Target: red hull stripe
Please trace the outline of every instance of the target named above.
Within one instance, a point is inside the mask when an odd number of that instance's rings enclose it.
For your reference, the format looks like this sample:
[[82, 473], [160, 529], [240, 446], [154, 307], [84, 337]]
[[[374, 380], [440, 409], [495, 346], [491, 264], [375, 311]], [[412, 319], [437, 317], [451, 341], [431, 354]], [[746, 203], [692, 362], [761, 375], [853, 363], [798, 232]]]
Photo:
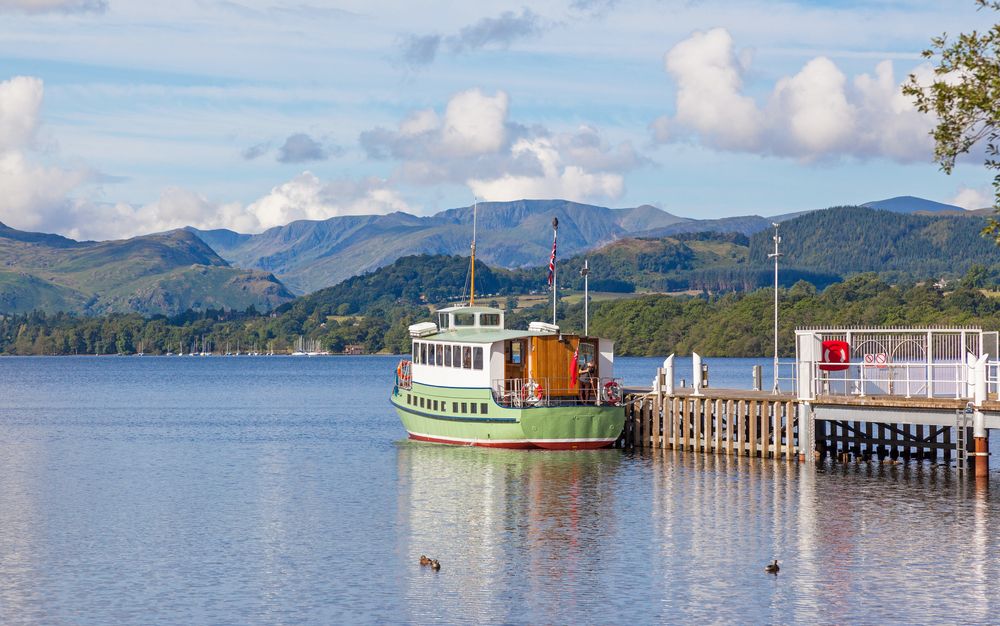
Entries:
[[524, 441], [513, 442], [509, 441], [492, 442], [487, 440], [466, 441], [447, 439], [409, 433], [411, 439], [425, 442], [457, 445], [474, 446], [496, 448], [523, 449], [528, 449], [537, 447], [530, 442]]
[[412, 433], [408, 433], [411, 439], [425, 442], [494, 448], [521, 449], [539, 448], [557, 450], [586, 449], [596, 449], [606, 447], [614, 443], [615, 439], [599, 440], [566, 440], [548, 441], [544, 440], [516, 441], [462, 440], [434, 437]]

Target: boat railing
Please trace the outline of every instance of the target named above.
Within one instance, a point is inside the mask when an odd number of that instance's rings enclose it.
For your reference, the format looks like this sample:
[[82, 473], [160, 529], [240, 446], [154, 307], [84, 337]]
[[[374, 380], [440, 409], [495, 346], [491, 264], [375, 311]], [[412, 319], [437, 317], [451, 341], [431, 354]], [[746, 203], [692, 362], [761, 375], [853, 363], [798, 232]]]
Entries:
[[590, 384], [580, 381], [573, 381], [568, 378], [547, 378], [535, 379], [529, 378], [495, 379], [491, 382], [494, 401], [501, 406], [513, 408], [602, 405], [619, 406], [622, 401], [622, 379], [618, 378], [603, 377], [591, 379]]

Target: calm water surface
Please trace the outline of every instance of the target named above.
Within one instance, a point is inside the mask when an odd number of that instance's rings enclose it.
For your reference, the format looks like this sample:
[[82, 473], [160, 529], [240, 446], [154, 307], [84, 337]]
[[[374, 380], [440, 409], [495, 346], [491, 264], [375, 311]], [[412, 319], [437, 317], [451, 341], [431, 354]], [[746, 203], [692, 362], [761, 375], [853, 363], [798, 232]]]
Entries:
[[[798, 464], [676, 453], [504, 451], [410, 443], [386, 401], [396, 358], [80, 358], [0, 358], [0, 622], [7, 624], [471, 622], [504, 623], [681, 622], [996, 622], [999, 607], [1000, 482], [980, 490], [944, 467], [853, 465], [806, 469]], [[712, 384], [749, 387], [751, 360], [711, 359]], [[648, 384], [659, 359], [619, 359], [619, 370], [631, 384]], [[421, 552], [441, 559], [439, 574], [417, 565]], [[761, 571], [773, 555], [783, 562], [779, 577]], [[679, 362], [677, 376], [688, 375], [689, 361]]]

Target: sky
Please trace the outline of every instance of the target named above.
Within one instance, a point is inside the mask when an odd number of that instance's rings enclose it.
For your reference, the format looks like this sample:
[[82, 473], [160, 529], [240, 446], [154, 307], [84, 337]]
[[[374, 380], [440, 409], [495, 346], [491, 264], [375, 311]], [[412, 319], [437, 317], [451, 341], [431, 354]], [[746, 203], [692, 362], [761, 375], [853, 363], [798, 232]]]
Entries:
[[997, 14], [976, 9], [972, 0], [747, 0], [537, 0], [531, 3], [277, 0], [0, 0], [0, 221], [12, 227], [90, 239], [120, 238], [186, 226], [257, 232], [295, 220], [401, 211], [424, 215], [482, 200], [561, 198], [614, 208], [651, 204], [680, 216], [702, 218], [785, 213], [912, 194], [973, 209], [991, 205], [990, 177], [976, 156], [963, 160], [949, 177], [933, 163], [932, 118], [917, 112], [899, 88], [911, 72], [926, 81], [932, 68], [920, 54], [933, 36], [989, 28]]

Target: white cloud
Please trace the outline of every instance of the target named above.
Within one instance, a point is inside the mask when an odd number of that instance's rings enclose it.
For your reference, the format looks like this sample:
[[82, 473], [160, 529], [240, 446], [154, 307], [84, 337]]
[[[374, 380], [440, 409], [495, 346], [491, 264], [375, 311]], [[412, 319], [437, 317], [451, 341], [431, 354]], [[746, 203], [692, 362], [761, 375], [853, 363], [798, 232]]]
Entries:
[[507, 94], [502, 91], [491, 97], [487, 96], [477, 89], [473, 89], [458, 94], [449, 101], [445, 113], [442, 131], [442, 144], [451, 155], [466, 156], [494, 152], [502, 147], [506, 136], [505, 125], [509, 101]]
[[[901, 92], [890, 61], [883, 61], [876, 66], [874, 75], [862, 74], [850, 81], [831, 59], [820, 56], [809, 61], [794, 75], [780, 78], [763, 106], [744, 92], [744, 77], [749, 61], [738, 53], [728, 30], [717, 28], [706, 32], [697, 32], [671, 49], [665, 57], [665, 68], [677, 83], [676, 109], [673, 117], [663, 116], [653, 122], [650, 129], [658, 142], [668, 142], [694, 138], [704, 145], [719, 149], [791, 157], [807, 160], [848, 156], [862, 158], [883, 157], [902, 162], [931, 161], [932, 141], [928, 134], [933, 125], [932, 117], [919, 113]], [[929, 68], [922, 66], [914, 69], [918, 76], [928, 76]]]
[[675, 46], [667, 54], [665, 60], [666, 69], [678, 82], [675, 123], [705, 136], [714, 146], [726, 149], [748, 149], [758, 143], [762, 124], [762, 116], [753, 99], [741, 93], [743, 88], [742, 74], [735, 52], [732, 38], [726, 30], [719, 28], [706, 32], [698, 32]]
[[480, 89], [470, 89], [454, 95], [447, 104], [442, 117], [431, 109], [415, 111], [401, 122], [397, 130], [378, 128], [361, 133], [360, 142], [371, 158], [421, 159], [462, 158], [473, 157], [495, 153], [503, 147], [507, 139], [507, 117], [509, 102], [507, 94], [501, 91], [492, 96], [485, 94]]
[[948, 203], [970, 210], [982, 209], [993, 206], [995, 199], [990, 190], [962, 187], [958, 192]]
[[0, 152], [4, 152], [28, 148], [33, 142], [39, 123], [39, 114], [43, 96], [43, 84], [41, 80], [33, 77], [17, 76], [0, 83]]
[[306, 171], [289, 181], [272, 189], [269, 194], [249, 205], [245, 211], [257, 220], [259, 228], [268, 228], [303, 219], [320, 220], [340, 215], [381, 214], [397, 211], [414, 211], [397, 192], [388, 187], [385, 181], [374, 177], [361, 180], [338, 180], [325, 183], [310, 172]]
[[20, 76], [0, 82], [0, 221], [17, 228], [48, 228], [52, 230], [63, 229], [69, 225], [68, 216], [74, 204], [69, 195], [98, 176], [94, 171], [85, 168], [69, 169], [37, 163], [32, 154], [40, 122], [40, 111], [44, 90], [42, 81], [36, 78]]
[[589, 173], [578, 165], [567, 165], [553, 141], [547, 138], [539, 138], [534, 140], [520, 139], [512, 148], [512, 153], [515, 157], [529, 155], [536, 159], [541, 165], [541, 173], [537, 175], [516, 175], [508, 174], [492, 179], [469, 179], [468, 184], [477, 196], [489, 201], [506, 201], [527, 198], [531, 199], [560, 198], [575, 200], [583, 200], [620, 197], [624, 189], [623, 177], [619, 174], [607, 173]]
[[624, 187], [622, 174], [647, 162], [628, 141], [610, 144], [595, 127], [582, 126], [574, 131], [556, 133], [538, 125], [529, 126], [508, 120], [509, 98], [504, 92], [489, 96], [474, 88], [457, 94], [448, 101], [442, 116], [431, 109], [415, 111], [402, 120], [396, 129], [377, 128], [361, 134], [360, 141], [370, 158], [398, 160], [393, 179], [415, 184], [459, 183], [468, 185], [476, 193], [491, 200], [554, 197], [577, 200], [612, 199], [622, 196]]

